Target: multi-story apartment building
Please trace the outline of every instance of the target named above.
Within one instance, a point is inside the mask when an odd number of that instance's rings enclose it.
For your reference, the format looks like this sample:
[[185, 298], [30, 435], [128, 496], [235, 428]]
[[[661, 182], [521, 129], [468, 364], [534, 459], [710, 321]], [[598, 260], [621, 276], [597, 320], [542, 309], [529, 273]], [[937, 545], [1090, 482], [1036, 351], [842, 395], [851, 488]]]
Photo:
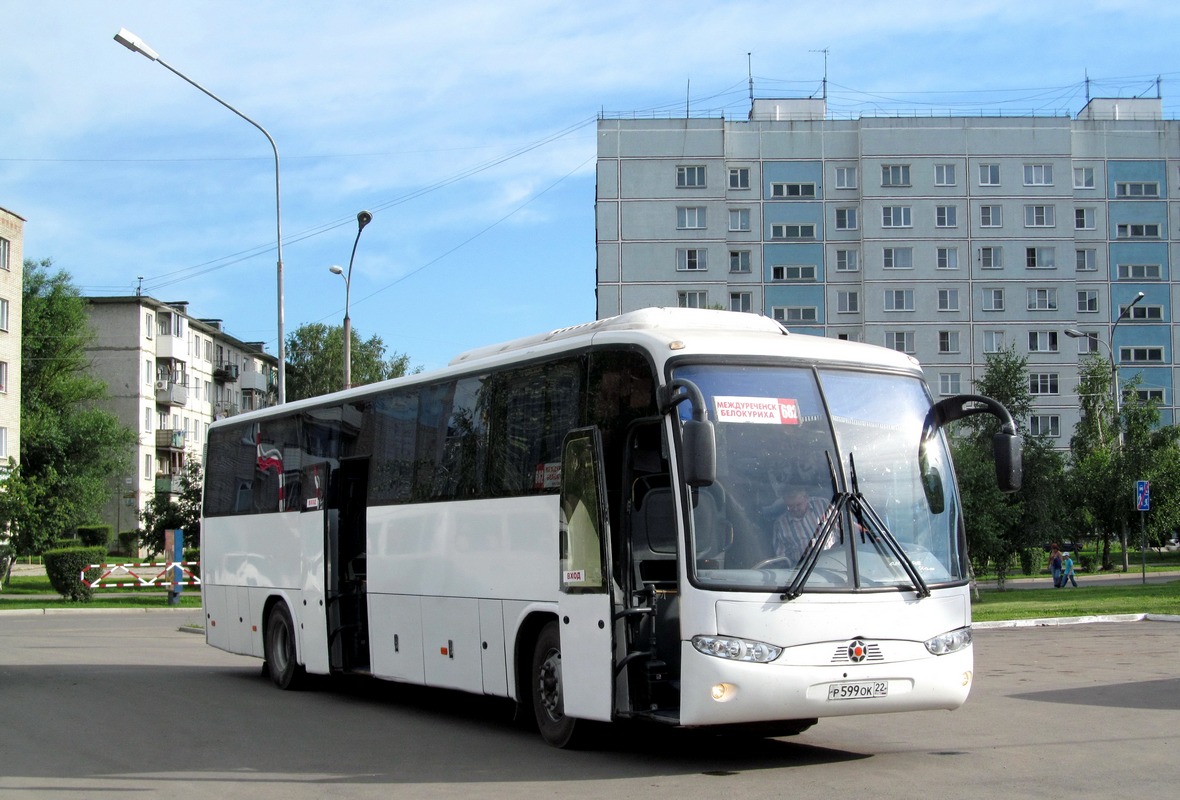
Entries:
[[[1079, 356], [1095, 350], [1117, 362], [1122, 382], [1140, 374], [1142, 396], [1160, 399], [1165, 423], [1175, 421], [1180, 365], [1175, 354], [1179, 328], [1173, 314], [1180, 287], [1170, 268], [1180, 257], [1180, 124], [1162, 119], [1160, 99], [1091, 100], [1077, 117], [911, 117], [827, 119], [823, 100], [755, 100], [748, 119], [600, 119], [597, 173], [597, 311], [599, 318], [646, 306], [717, 307], [772, 316], [798, 332], [865, 341], [911, 353], [921, 361], [936, 395], [969, 392], [989, 354], [1013, 345], [1027, 359], [1036, 407], [1028, 426], [1066, 447], [1080, 412], [1076, 392]], [[1134, 302], [1116, 331], [1113, 325]]]
[[20, 421], [23, 271], [23, 218], [0, 206], [0, 470], [7, 470], [10, 459], [18, 462], [20, 453]]
[[179, 492], [178, 477], [186, 458], [200, 458], [209, 425], [215, 419], [273, 404], [278, 358], [264, 352], [261, 343], [244, 342], [225, 333], [219, 320], [190, 317], [186, 302], [167, 303], [142, 295], [127, 297], [86, 297], [89, 318], [95, 337], [88, 349], [94, 374], [106, 383], [111, 409], [124, 424], [140, 432], [130, 472], [118, 477], [117, 495], [103, 512], [103, 521], [119, 532], [136, 530], [140, 514], [149, 499], [158, 495], [175, 495]]

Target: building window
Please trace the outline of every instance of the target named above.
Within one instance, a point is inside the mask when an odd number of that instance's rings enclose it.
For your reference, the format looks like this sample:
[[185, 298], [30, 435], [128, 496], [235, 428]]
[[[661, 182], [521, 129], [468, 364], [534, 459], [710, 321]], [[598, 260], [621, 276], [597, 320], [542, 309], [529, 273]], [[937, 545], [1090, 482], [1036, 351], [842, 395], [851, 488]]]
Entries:
[[859, 272], [859, 251], [855, 250], [836, 250], [836, 272]]
[[0, 361], [0, 394], [8, 394], [8, 378], [9, 376], [8, 363], [4, 361]]
[[706, 167], [703, 165], [682, 165], [677, 167], [677, 175], [676, 179], [678, 188], [700, 188], [706, 186]]
[[10, 244], [9, 240], [3, 237], [0, 237], [0, 270], [10, 271]]
[[943, 228], [952, 228], [957, 227], [957, 206], [936, 206], [936, 227]]
[[1075, 230], [1092, 230], [1096, 228], [1095, 215], [1095, 209], [1090, 207], [1075, 208]]
[[840, 313], [859, 313], [859, 295], [857, 291], [837, 291], [837, 311]]
[[815, 239], [816, 225], [808, 223], [802, 223], [800, 224], [773, 224], [771, 228], [772, 239]]
[[1029, 373], [1029, 393], [1035, 395], [1055, 395], [1059, 393], [1058, 376], [1056, 373]]
[[1058, 415], [1031, 415], [1029, 419], [1029, 429], [1031, 434], [1035, 436], [1042, 436], [1056, 438], [1060, 436], [1060, 419]]
[[1117, 238], [1160, 238], [1160, 227], [1158, 223], [1145, 223], [1141, 224], [1120, 224], [1116, 226], [1116, 234]]
[[1004, 349], [1005, 337], [1004, 331], [988, 330], [983, 331], [983, 353], [999, 353]]
[[857, 230], [857, 210], [854, 206], [849, 208], [839, 208], [835, 209], [835, 228], [838, 230]]
[[213, 343], [211, 339], [206, 339], [204, 349], [204, 357], [206, 361], [212, 362], [213, 358]]
[[0, 459], [8, 459], [9, 454], [7, 438], [8, 428], [0, 425]]
[[884, 291], [884, 311], [914, 311], [914, 293], [912, 289], [890, 289]]
[[1153, 198], [1159, 198], [1159, 184], [1155, 182], [1116, 182], [1116, 197], [1121, 198], [1138, 198], [1142, 197]]
[[816, 280], [817, 269], [815, 265], [774, 265], [771, 269], [771, 276], [773, 281], [805, 281], [812, 282]]
[[1120, 264], [1116, 267], [1119, 280], [1129, 280], [1127, 279], [1155, 281], [1161, 279], [1161, 265], [1157, 264]]
[[959, 311], [959, 294], [957, 289], [938, 289], [938, 311]]
[[1053, 186], [1053, 168], [1051, 164], [1026, 164], [1024, 167], [1024, 185], [1029, 186]]
[[750, 188], [750, 169], [746, 167], [729, 168], [729, 188], [732, 190], [745, 190]]
[[1056, 269], [1055, 256], [1055, 247], [1028, 247], [1026, 250], [1026, 267], [1029, 269]]
[[938, 336], [938, 345], [939, 353], [944, 354], [953, 354], [960, 352], [959, 337], [959, 331], [939, 331]]
[[791, 323], [815, 323], [818, 319], [818, 312], [816, 307], [774, 307], [772, 310], [773, 319], [779, 322], [790, 324]]
[[1002, 227], [1002, 207], [998, 205], [984, 205], [980, 207], [980, 223], [981, 227]]
[[939, 393], [943, 396], [958, 395], [961, 391], [961, 378], [959, 373], [939, 373]]
[[987, 164], [981, 163], [979, 166], [979, 184], [982, 186], [996, 186], [1000, 185], [1000, 164]]
[[730, 273], [749, 273], [751, 270], [750, 250], [730, 250], [729, 255]]
[[703, 249], [681, 248], [676, 249], [677, 267], [677, 271], [703, 271], [707, 269], [707, 251]]
[[900, 352], [913, 354], [914, 350], [914, 333], [911, 331], [886, 331], [884, 335], [884, 346]]
[[884, 269], [913, 269], [913, 250], [909, 247], [888, 247], [883, 249], [883, 265]]
[[732, 292], [729, 297], [730, 301], [730, 311], [737, 312], [744, 312], [749, 313], [752, 309], [752, 294], [749, 292]]
[[1128, 312], [1126, 306], [1119, 305], [1119, 313], [1121, 317], [1125, 312], [1128, 319], [1146, 321], [1162, 321], [1163, 317], [1163, 307], [1160, 305], [1141, 305], [1132, 306]]
[[982, 269], [1003, 269], [1003, 248], [998, 246], [986, 246], [980, 248], [980, 263]]
[[0, 298], [0, 331], [8, 332], [9, 327], [9, 301], [6, 299]]
[[751, 230], [750, 213], [750, 209], [729, 209], [729, 230], [733, 232], [743, 232]]
[[987, 288], [983, 290], [983, 311], [1003, 311], [1005, 307], [1004, 288]]
[[677, 229], [704, 229], [706, 226], [706, 207], [677, 207]]
[[958, 252], [958, 248], [952, 247], [940, 247], [936, 249], [936, 268], [942, 270], [957, 270], [959, 267]]
[[956, 165], [952, 163], [950, 164], [935, 164], [935, 186], [955, 186], [957, 182], [956, 179]]
[[1161, 404], [1164, 402], [1164, 391], [1162, 388], [1148, 389], [1141, 388], [1136, 391], [1139, 402], [1148, 403], [1157, 402]]
[[771, 191], [772, 198], [814, 198], [816, 195], [816, 187], [814, 183], [773, 183], [771, 187]]
[[1095, 188], [1095, 180], [1093, 167], [1075, 167], [1073, 170], [1073, 184], [1075, 189], [1091, 189]]
[[906, 227], [912, 227], [911, 210], [910, 206], [885, 206], [882, 210], [882, 226], [887, 228]]
[[680, 291], [678, 294], [678, 306], [682, 308], [707, 308], [707, 291]]
[[910, 186], [910, 165], [882, 165], [882, 174], [881, 185], [884, 187]]
[[1028, 205], [1024, 207], [1025, 227], [1055, 227], [1055, 207], [1051, 205]]
[[1058, 333], [1055, 331], [1030, 331], [1028, 334], [1028, 349], [1030, 353], [1054, 353], [1058, 352]]
[[1026, 290], [1026, 308], [1030, 311], [1053, 311], [1057, 309], [1057, 288], [1030, 288]]
[[1162, 363], [1164, 359], [1164, 347], [1120, 347], [1119, 352], [1119, 359], [1120, 363]]
[[1090, 272], [1097, 271], [1097, 263], [1096, 259], [1097, 251], [1093, 248], [1080, 248], [1075, 251], [1075, 261], [1076, 271], [1081, 272]]
[[152, 313], [146, 311], [145, 316], [145, 320], [146, 338], [149, 340], [153, 339], [155, 327], [154, 319]]
[[1077, 291], [1077, 311], [1081, 313], [1094, 313], [1098, 311], [1098, 292], [1094, 290]]
[[836, 167], [835, 172], [835, 185], [837, 189], [854, 189], [858, 187], [857, 178], [857, 167]]

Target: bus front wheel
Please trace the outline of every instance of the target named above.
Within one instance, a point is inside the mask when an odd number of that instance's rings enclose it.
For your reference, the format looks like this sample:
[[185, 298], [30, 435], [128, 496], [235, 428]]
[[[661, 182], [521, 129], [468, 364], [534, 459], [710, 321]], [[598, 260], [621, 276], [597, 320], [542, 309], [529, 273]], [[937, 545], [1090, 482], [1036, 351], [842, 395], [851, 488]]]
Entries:
[[271, 608], [267, 620], [264, 647], [267, 669], [272, 682], [281, 689], [296, 689], [300, 687], [304, 673], [302, 665], [298, 664], [295, 642], [295, 628], [289, 611], [284, 603], [280, 601]]
[[562, 677], [559, 627], [557, 621], [551, 621], [543, 627], [537, 639], [532, 660], [531, 681], [532, 704], [538, 728], [542, 737], [548, 744], [561, 748], [574, 746], [579, 726], [578, 721], [565, 715]]

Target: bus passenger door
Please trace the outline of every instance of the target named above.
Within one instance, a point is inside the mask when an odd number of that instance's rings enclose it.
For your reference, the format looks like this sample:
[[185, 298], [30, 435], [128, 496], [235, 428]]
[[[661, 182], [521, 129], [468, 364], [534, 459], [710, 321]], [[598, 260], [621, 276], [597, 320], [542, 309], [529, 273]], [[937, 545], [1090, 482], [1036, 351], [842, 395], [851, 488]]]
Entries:
[[367, 671], [370, 664], [367, 617], [366, 534], [367, 492], [369, 460], [365, 457], [341, 459], [330, 484], [325, 536], [325, 584], [328, 606], [328, 637], [330, 666], [332, 670]]
[[600, 436], [597, 429], [582, 429], [569, 433], [564, 444], [562, 457], [559, 585], [561, 592], [559, 599], [562, 688], [565, 714], [574, 718], [610, 721], [614, 702], [613, 619], [615, 612], [611, 589], [611, 561], [609, 528]]

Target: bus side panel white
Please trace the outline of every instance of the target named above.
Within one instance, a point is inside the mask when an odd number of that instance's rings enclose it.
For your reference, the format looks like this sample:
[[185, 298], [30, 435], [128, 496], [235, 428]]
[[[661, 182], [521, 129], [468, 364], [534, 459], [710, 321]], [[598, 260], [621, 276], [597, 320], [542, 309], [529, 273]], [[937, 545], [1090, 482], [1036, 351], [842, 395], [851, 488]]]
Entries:
[[206, 642], [210, 645], [230, 652], [232, 636], [231, 619], [236, 619], [236, 612], [232, 617], [227, 606], [226, 587], [204, 584], [202, 588], [203, 592], [203, 603], [206, 614]]
[[376, 677], [418, 684], [425, 683], [422, 644], [422, 621], [419, 597], [397, 595], [375, 594], [369, 593], [368, 598], [368, 611], [372, 674]]
[[478, 600], [467, 598], [423, 597], [421, 601], [426, 685], [464, 690], [477, 693], [482, 691], [482, 654]]
[[483, 691], [486, 695], [508, 696], [507, 677], [507, 666], [504, 643], [503, 605], [500, 601], [488, 600], [480, 600], [479, 606]]

